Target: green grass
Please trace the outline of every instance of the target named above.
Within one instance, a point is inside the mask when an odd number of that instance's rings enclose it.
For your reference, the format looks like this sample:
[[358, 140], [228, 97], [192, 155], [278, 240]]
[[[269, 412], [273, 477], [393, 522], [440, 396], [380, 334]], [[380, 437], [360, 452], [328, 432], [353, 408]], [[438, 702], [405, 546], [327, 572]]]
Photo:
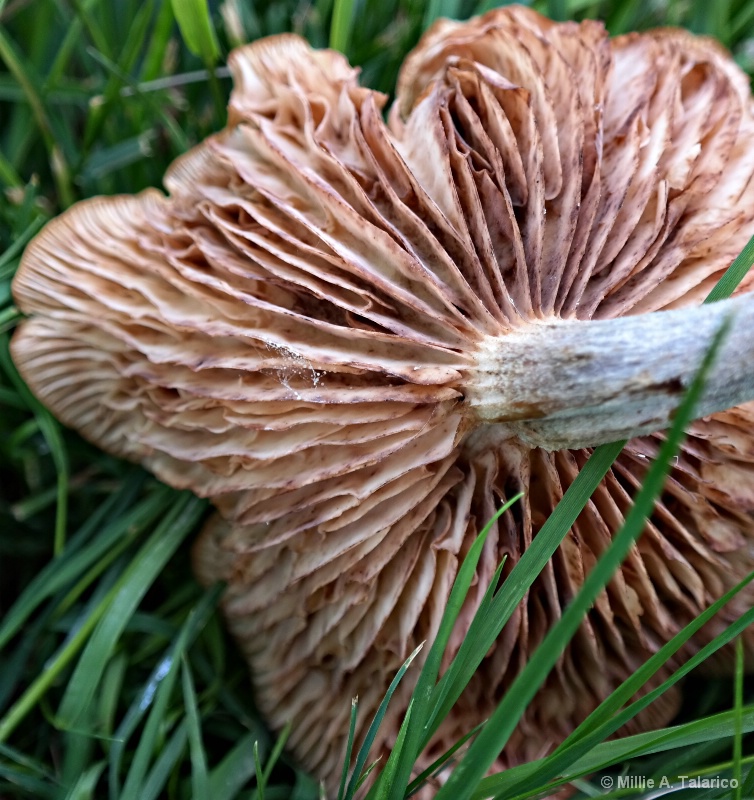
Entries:
[[[8, 357], [8, 335], [19, 319], [10, 297], [10, 281], [25, 245], [47, 219], [81, 197], [159, 186], [167, 163], [224, 123], [224, 105], [230, 85], [221, 64], [232, 45], [291, 29], [318, 46], [335, 46], [361, 67], [365, 85], [390, 93], [401, 61], [427, 24], [441, 15], [466, 16], [496, 5], [486, 0], [280, 0], [273, 2], [182, 0], [0, 0], [0, 799], [251, 798], [317, 800], [320, 788], [290, 761], [251, 705], [245, 666], [225, 632], [216, 609], [220, 588], [201, 589], [191, 578], [187, 548], [207, 509], [201, 500], [167, 489], [140, 470], [102, 454], [59, 425], [28, 393]], [[551, 786], [573, 781], [586, 795], [603, 792], [594, 773], [655, 775], [710, 774], [740, 778], [740, 790], [712, 790], [707, 797], [754, 797], [754, 757], [749, 734], [754, 731], [754, 694], [738, 660], [734, 678], [691, 684], [681, 720], [666, 730], [610, 741], [609, 735], [754, 620], [750, 611], [644, 699], [631, 702], [640, 688], [736, 590], [681, 632], [597, 709], [553, 754], [544, 759], [483, 779], [487, 767], [583, 614], [641, 529], [641, 519], [658, 492], [685, 420], [681, 413], [637, 500], [634, 514], [494, 716], [501, 722], [471, 732], [469, 750], [447, 754], [460, 764], [441, 797], [531, 797]], [[466, 641], [449, 669], [438, 679], [443, 648], [470, 580], [484, 533], [460, 573], [437, 642], [430, 648], [397, 746], [386, 763], [377, 765], [372, 798], [404, 798], [414, 760], [620, 450], [620, 444], [599, 448], [505, 583], [492, 583]], [[533, 5], [554, 18], [600, 17], [614, 34], [667, 23], [721, 38], [744, 68], [754, 72], [754, 2], [550, 0]], [[340, 797], [351, 797], [368, 764], [363, 747], [345, 762]], [[728, 295], [754, 258], [750, 245], [709, 299]], [[608, 797], [628, 796], [617, 788]]]

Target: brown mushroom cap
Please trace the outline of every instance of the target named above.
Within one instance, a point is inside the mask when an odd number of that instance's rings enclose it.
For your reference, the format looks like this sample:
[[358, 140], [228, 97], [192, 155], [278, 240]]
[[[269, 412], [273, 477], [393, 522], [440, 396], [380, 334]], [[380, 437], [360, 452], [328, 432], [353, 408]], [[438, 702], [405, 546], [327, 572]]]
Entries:
[[[437, 22], [405, 62], [388, 126], [383, 120], [384, 97], [358, 85], [355, 71], [334, 51], [314, 51], [294, 35], [274, 37], [234, 51], [230, 62], [236, 83], [227, 127], [178, 160], [166, 175], [167, 198], [156, 192], [84, 201], [48, 225], [28, 248], [13, 287], [17, 305], [30, 316], [13, 339], [13, 357], [32, 389], [61, 419], [110, 452], [141, 462], [166, 482], [211, 497], [219, 512], [197, 544], [195, 563], [200, 579], [228, 581], [224, 612], [251, 666], [259, 702], [274, 727], [293, 721], [291, 745], [304, 764], [332, 783], [339, 775], [352, 696], [359, 695], [362, 735], [392, 676], [417, 644], [434, 636], [458, 567], [474, 537], [503, 499], [523, 490], [526, 497], [493, 527], [451, 644], [453, 654], [502, 556], [508, 574], [598, 443], [631, 435], [629, 443], [491, 650], [433, 745], [442, 749], [488, 715], [621, 525], [673, 409], [723, 316], [734, 310], [737, 331], [754, 329], [748, 279], [734, 300], [701, 308], [700, 302], [754, 231], [754, 118], [747, 80], [716, 44], [676, 30], [609, 38], [597, 22], [555, 24], [524, 8], [507, 7], [467, 23]], [[499, 762], [512, 764], [546, 753], [650, 654], [751, 569], [754, 534], [754, 404], [726, 408], [754, 397], [754, 353], [746, 337], [731, 337], [702, 400], [704, 419], [695, 423], [643, 534], [527, 711]], [[377, 750], [393, 739], [412, 686], [409, 674], [390, 708]], [[634, 730], [668, 721], [675, 709], [670, 693], [633, 722]], [[684, 652], [695, 650], [751, 602], [742, 594]]]

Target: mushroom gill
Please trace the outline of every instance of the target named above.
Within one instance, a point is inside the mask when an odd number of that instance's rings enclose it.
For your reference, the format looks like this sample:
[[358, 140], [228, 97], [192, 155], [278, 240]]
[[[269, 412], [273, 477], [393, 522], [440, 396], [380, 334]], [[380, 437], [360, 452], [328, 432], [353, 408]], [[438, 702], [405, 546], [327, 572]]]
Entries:
[[[461, 558], [501, 501], [522, 490], [526, 496], [493, 527], [450, 645], [455, 651], [502, 556], [508, 574], [598, 443], [633, 437], [482, 664], [433, 746], [442, 749], [488, 715], [621, 525], [668, 421], [723, 316], [735, 311], [734, 328], [702, 400], [701, 410], [642, 536], [583, 624], [500, 757], [501, 766], [544, 755], [647, 657], [752, 568], [754, 486], [754, 355], [754, 305], [744, 283], [732, 300], [701, 307], [701, 301], [754, 231], [754, 116], [746, 78], [714, 43], [673, 29], [610, 39], [598, 22], [555, 24], [524, 8], [506, 7], [466, 23], [437, 22], [405, 61], [388, 124], [382, 114], [387, 98], [358, 85], [356, 72], [334, 51], [314, 51], [295, 35], [276, 36], [236, 50], [229, 59], [235, 81], [227, 127], [175, 162], [164, 179], [168, 192], [87, 200], [48, 224], [28, 248], [13, 287], [17, 304], [29, 316], [13, 338], [13, 358], [34, 392], [63, 421], [111, 453], [138, 461], [168, 483], [211, 498], [218, 511], [195, 548], [195, 568], [202, 581], [226, 580], [225, 614], [250, 666], [258, 702], [274, 727], [293, 721], [290, 745], [304, 764], [332, 785], [340, 771], [352, 695], [359, 695], [361, 733], [406, 655], [435, 633]], [[408, 701], [410, 672], [394, 699], [375, 749], [389, 747]], [[752, 601], [743, 593], [678, 656], [688, 656]], [[665, 723], [678, 701], [671, 692], [632, 722], [634, 730]]]

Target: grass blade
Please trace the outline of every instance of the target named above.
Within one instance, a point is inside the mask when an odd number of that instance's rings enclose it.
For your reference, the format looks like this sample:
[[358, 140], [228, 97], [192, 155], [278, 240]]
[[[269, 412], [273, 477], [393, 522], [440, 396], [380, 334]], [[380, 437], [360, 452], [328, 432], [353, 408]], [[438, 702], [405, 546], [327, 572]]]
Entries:
[[54, 534], [54, 554], [59, 555], [63, 550], [65, 544], [67, 524], [68, 493], [70, 478], [68, 457], [61, 433], [60, 424], [46, 411], [37, 415], [39, 426], [48, 444], [57, 473], [56, 506], [56, 516]]
[[355, 15], [355, 0], [335, 0], [331, 24], [329, 42], [329, 47], [342, 53], [347, 54], [350, 41], [352, 27]]
[[751, 267], [754, 263], [754, 236], [753, 236], [713, 288], [707, 297], [704, 302], [709, 303], [730, 297], [748, 272]]
[[405, 782], [396, 781], [396, 773], [400, 763], [398, 758], [392, 758], [393, 754], [402, 754], [405, 750], [406, 736], [411, 723], [413, 704], [413, 698], [407, 709], [397, 737], [392, 749], [391, 756], [388, 760], [377, 785], [376, 800], [385, 800], [389, 797], [395, 795], [403, 796], [403, 788]]
[[408, 786], [406, 792], [406, 797], [410, 797], [417, 792], [428, 779], [435, 773], [440, 771], [456, 752], [480, 731], [487, 721], [483, 721], [462, 737], [444, 753], [414, 779]]
[[290, 722], [283, 729], [275, 742], [269, 757], [263, 768], [259, 754], [259, 743], [255, 740], [253, 751], [256, 764], [257, 782], [257, 796], [259, 800], [265, 800], [267, 785], [273, 769], [283, 751], [286, 742], [290, 734], [291, 728]]
[[106, 765], [103, 760], [94, 764], [81, 774], [66, 796], [66, 800], [93, 800], [95, 797], [95, 791], [100, 777]]
[[[385, 768], [392, 775], [389, 796], [392, 800], [402, 797], [415, 762], [430, 736], [431, 725], [446, 697], [443, 693], [433, 695], [443, 656], [474, 576], [485, 543], [490, 532], [500, 516], [512, 507], [523, 495], [518, 494], [502, 505], [479, 533], [465, 557], [457, 574], [435, 638], [421, 671], [413, 693], [414, 710], [410, 729], [405, 734], [405, 741], [400, 749], [393, 748]], [[494, 580], [484, 599], [490, 601], [498, 581]], [[498, 579], [503, 567], [501, 563], [497, 573]]]
[[186, 722], [182, 721], [175, 729], [165, 745], [161, 747], [157, 758], [137, 796], [139, 800], [158, 800], [173, 770], [185, 747], [188, 735]]
[[[751, 797], [754, 792], [754, 765], [749, 770], [745, 780], [741, 788], [741, 796], [747, 798]], [[750, 761], [747, 759], [747, 763]]]
[[11, 277], [5, 274], [5, 270], [12, 261], [19, 256], [27, 244], [36, 234], [41, 228], [46, 221], [45, 217], [38, 215], [3, 253], [0, 257], [0, 278]]
[[352, 800], [357, 788], [361, 773], [365, 765], [370, 750], [380, 725], [385, 715], [389, 703], [400, 682], [413, 661], [422, 649], [423, 643], [415, 649], [406, 660], [397, 673], [390, 685], [367, 732], [366, 736], [358, 753], [355, 765], [345, 795], [345, 800]]
[[733, 800], [742, 800], [742, 755], [743, 702], [744, 662], [744, 655], [743, 640], [739, 637], [736, 642], [734, 689], [734, 700], [735, 726], [733, 748], [733, 777], [736, 783], [733, 793]]
[[254, 743], [259, 740], [255, 733], [249, 733], [241, 739], [238, 743], [210, 773], [209, 778], [209, 798], [227, 798], [231, 800], [237, 796], [242, 788], [256, 773], [256, 764], [253, 753]]
[[343, 800], [348, 775], [348, 771], [352, 756], [353, 747], [358, 708], [358, 697], [354, 697], [352, 700], [348, 735], [347, 740], [346, 749], [343, 761], [343, 765], [337, 800]]
[[191, 52], [200, 57], [206, 62], [214, 63], [220, 55], [220, 50], [215, 31], [210, 14], [207, 0], [171, 0], [173, 12], [186, 45]]
[[453, 19], [457, 19], [461, 18], [461, 11], [462, 5], [460, 0], [430, 0], [425, 13], [423, 25], [426, 30], [434, 21], [442, 17]]
[[186, 710], [186, 719], [190, 753], [192, 798], [210, 798], [209, 791], [207, 763], [207, 759], [202, 740], [201, 725], [195, 689], [190, 667], [188, 661], [184, 655], [182, 663], [182, 685], [184, 706]]
[[379, 764], [381, 758], [377, 758], [363, 773], [357, 782], [355, 787], [355, 791], [359, 790]]

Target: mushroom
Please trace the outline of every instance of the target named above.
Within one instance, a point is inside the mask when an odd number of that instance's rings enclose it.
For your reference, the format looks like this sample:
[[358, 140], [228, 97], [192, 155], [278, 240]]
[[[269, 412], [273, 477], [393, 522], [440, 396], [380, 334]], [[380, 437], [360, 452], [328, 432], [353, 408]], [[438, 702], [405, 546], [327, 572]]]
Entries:
[[[502, 766], [544, 755], [650, 654], [751, 569], [754, 534], [754, 371], [752, 278], [728, 301], [702, 306], [701, 301], [754, 231], [754, 117], [747, 79], [715, 43], [673, 29], [610, 39], [598, 22], [555, 24], [525, 8], [506, 7], [466, 23], [438, 21], [405, 61], [388, 124], [382, 118], [386, 97], [359, 86], [356, 71], [335, 51], [315, 51], [296, 35], [275, 36], [238, 49], [229, 58], [235, 82], [226, 128], [174, 162], [164, 179], [168, 192], [85, 200], [47, 225], [27, 249], [13, 288], [17, 304], [28, 316], [13, 339], [13, 358], [33, 391], [60, 419], [109, 452], [140, 462], [167, 483], [210, 498], [217, 510], [195, 547], [195, 569], [202, 581], [227, 580], [224, 613], [249, 663], [259, 704], [274, 728], [292, 721], [291, 747], [303, 763], [332, 785], [340, 771], [352, 695], [359, 695], [364, 727], [398, 667], [419, 642], [433, 639], [461, 558], [501, 500], [523, 490], [525, 499], [501, 517], [489, 536], [447, 657], [455, 653], [499, 561], [508, 574], [598, 443], [633, 436], [482, 664], [433, 744], [428, 759], [488, 715], [620, 526], [675, 407], [723, 318], [734, 313], [734, 332], [722, 349], [693, 426], [641, 538], [589, 614], [499, 759]], [[392, 702], [375, 750], [390, 746], [411, 691], [410, 672]], [[675, 711], [678, 698], [669, 692], [632, 723], [634, 730], [665, 723]], [[692, 653], [751, 602], [744, 592], [679, 655]]]

